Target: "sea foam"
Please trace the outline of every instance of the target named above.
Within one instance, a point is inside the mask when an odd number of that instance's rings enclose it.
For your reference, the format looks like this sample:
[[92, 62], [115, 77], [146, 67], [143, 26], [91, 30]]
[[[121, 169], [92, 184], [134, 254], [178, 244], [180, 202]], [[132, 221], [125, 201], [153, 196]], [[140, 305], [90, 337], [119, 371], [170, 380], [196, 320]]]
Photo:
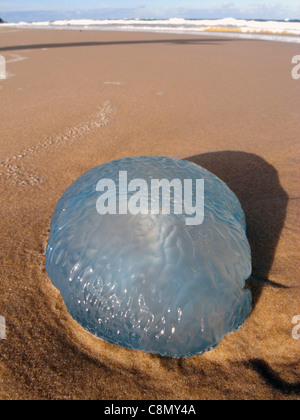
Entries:
[[166, 33], [189, 34], [199, 35], [205, 34], [232, 37], [267, 40], [274, 41], [300, 43], [300, 21], [295, 20], [275, 21], [250, 20], [229, 18], [219, 19], [202, 19], [196, 20], [175, 18], [166, 20], [125, 19], [114, 20], [106, 19], [101, 20], [83, 19], [62, 20], [28, 23], [24, 22], [2, 25], [3, 26], [12, 26], [38, 28], [67, 29], [100, 30], [131, 31]]

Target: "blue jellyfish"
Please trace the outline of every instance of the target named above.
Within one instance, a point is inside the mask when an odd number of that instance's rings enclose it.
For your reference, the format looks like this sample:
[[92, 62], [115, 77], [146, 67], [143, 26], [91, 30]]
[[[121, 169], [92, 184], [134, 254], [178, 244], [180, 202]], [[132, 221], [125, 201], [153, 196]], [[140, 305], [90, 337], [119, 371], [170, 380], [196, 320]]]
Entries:
[[251, 273], [251, 253], [246, 234], [245, 216], [238, 198], [221, 180], [203, 168], [191, 162], [167, 157], [146, 156], [123, 159], [102, 165], [91, 170], [74, 182], [61, 197], [53, 214], [50, 237], [46, 253], [46, 269], [51, 280], [60, 293], [71, 316], [88, 331], [106, 341], [123, 347], [176, 358], [200, 355], [216, 347], [227, 334], [236, 331], [250, 315], [252, 308], [252, 293], [244, 286]]

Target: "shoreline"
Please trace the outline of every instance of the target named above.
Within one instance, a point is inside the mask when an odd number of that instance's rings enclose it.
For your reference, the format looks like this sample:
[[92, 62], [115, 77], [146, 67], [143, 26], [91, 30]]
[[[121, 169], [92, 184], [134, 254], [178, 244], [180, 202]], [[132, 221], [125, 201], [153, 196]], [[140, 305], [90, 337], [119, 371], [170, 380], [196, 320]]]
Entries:
[[[0, 26], [8, 28], [33, 29], [72, 30], [93, 31], [113, 31], [122, 32], [145, 33], [170, 34], [177, 35], [212, 36], [232, 37], [240, 39], [273, 41], [274, 42], [281, 42], [300, 43], [300, 21], [269, 21], [255, 20], [229, 19], [217, 19], [203, 20], [191, 19], [173, 19], [159, 20], [155, 19], [145, 20], [134, 19], [114, 20], [77, 20], [29, 22], [9, 23], [5, 23]], [[289, 29], [288, 25], [298, 25], [297, 30]], [[275, 29], [275, 25], [283, 25], [282, 29]], [[241, 24], [244, 23], [244, 28]]]

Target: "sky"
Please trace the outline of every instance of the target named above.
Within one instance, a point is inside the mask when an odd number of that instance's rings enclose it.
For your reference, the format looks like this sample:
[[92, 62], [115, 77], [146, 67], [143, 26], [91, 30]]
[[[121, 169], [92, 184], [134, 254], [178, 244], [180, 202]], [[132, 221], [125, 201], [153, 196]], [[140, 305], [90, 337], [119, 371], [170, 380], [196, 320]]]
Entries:
[[82, 18], [87, 19], [93, 18], [97, 19], [106, 18], [169, 18], [173, 17], [194, 18], [220, 18], [224, 17], [245, 18], [274, 19], [300, 19], [300, 0], [234, 0], [230, 1], [218, 0], [83, 0], [12, 0], [0, 1], [0, 17], [10, 22], [22, 20], [30, 21], [33, 20], [46, 20]]

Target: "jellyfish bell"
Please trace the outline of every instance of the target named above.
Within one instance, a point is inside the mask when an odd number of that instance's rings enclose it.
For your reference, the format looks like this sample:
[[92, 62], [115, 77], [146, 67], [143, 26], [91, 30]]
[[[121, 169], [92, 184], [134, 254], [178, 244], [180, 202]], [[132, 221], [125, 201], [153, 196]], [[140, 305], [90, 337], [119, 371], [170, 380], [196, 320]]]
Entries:
[[[226, 335], [238, 329], [249, 316], [252, 309], [251, 291], [245, 289], [245, 282], [251, 275], [251, 251], [246, 235], [246, 221], [240, 202], [232, 191], [218, 178], [203, 168], [191, 162], [166, 157], [144, 156], [124, 159], [105, 164], [91, 170], [74, 182], [61, 197], [53, 214], [50, 236], [46, 254], [46, 266], [47, 272], [55, 287], [59, 290], [71, 316], [88, 331], [106, 341], [130, 349], [139, 350], [176, 358], [200, 355], [216, 346]], [[201, 223], [188, 223], [192, 215], [196, 216], [197, 204], [203, 204], [203, 211], [198, 219]], [[190, 198], [185, 202], [184, 185], [192, 185]], [[159, 188], [152, 195], [151, 184], [154, 179]], [[119, 178], [122, 172], [126, 172], [126, 181]], [[197, 187], [197, 179], [203, 186], [203, 191]], [[163, 190], [161, 180], [167, 181]], [[131, 212], [129, 203], [135, 204]]]

